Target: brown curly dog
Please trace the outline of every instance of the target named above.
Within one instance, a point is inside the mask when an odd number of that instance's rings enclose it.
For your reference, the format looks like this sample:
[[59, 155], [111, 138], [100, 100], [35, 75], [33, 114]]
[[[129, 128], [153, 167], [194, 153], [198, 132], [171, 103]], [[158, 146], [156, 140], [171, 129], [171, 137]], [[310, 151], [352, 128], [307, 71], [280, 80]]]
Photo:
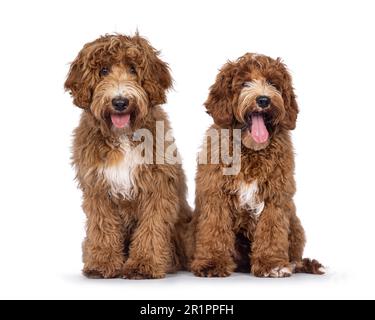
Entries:
[[[257, 277], [288, 277], [294, 272], [323, 273], [322, 267], [316, 260], [302, 259], [305, 242], [304, 231], [297, 216], [293, 198], [295, 192], [294, 169], [294, 158], [290, 132], [296, 125], [298, 109], [290, 75], [280, 59], [275, 60], [262, 55], [246, 54], [234, 62], [228, 62], [220, 71], [205, 103], [207, 111], [213, 118], [215, 123], [210, 130], [230, 129], [229, 141], [233, 142], [235, 129], [239, 130], [239, 160], [240, 168], [235, 175], [223, 175], [223, 168], [228, 166], [222, 159], [217, 163], [199, 164], [196, 180], [196, 211], [193, 222], [195, 230], [195, 254], [190, 268], [197, 276], [222, 277], [230, 275], [234, 271], [251, 271]], [[207, 158], [212, 157], [212, 151], [218, 151], [220, 155], [223, 147], [229, 147], [221, 142], [217, 145], [207, 141]]]
[[[171, 87], [172, 81], [168, 67], [158, 56], [158, 52], [143, 38], [137, 34], [132, 37], [120, 35], [107, 35], [85, 45], [72, 64], [65, 85], [66, 90], [70, 91], [74, 99], [74, 104], [83, 109], [80, 122], [74, 133], [73, 160], [79, 185], [83, 192], [83, 208], [87, 216], [87, 236], [83, 245], [84, 274], [90, 277], [100, 277], [104, 278], [123, 277], [132, 279], [161, 278], [168, 272], [174, 272], [182, 268], [186, 262], [185, 248], [182, 239], [185, 228], [191, 217], [190, 209], [185, 199], [186, 190], [185, 177], [180, 164], [161, 161], [165, 155], [164, 151], [173, 146], [173, 141], [157, 137], [157, 124], [161, 122], [167, 132], [170, 126], [166, 115], [159, 105], [166, 102], [166, 90]], [[145, 138], [150, 137], [148, 149], [140, 149], [143, 139], [135, 137], [137, 132]], [[152, 160], [146, 163], [144, 153]], [[137, 131], [141, 129], [147, 129], [146, 133]]]

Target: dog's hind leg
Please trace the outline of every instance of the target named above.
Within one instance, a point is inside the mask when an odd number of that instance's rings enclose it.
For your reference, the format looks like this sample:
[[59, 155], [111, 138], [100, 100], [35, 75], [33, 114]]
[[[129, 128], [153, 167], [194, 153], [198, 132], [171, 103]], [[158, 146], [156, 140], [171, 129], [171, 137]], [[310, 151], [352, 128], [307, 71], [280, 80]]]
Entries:
[[299, 219], [293, 211], [290, 221], [289, 247], [289, 254], [290, 260], [294, 268], [294, 273], [324, 274], [325, 272], [324, 267], [316, 260], [312, 260], [307, 258], [303, 259], [303, 252], [306, 240], [304, 231]]
[[296, 216], [295, 211], [294, 204], [292, 204], [293, 208], [293, 211], [291, 215], [289, 227], [289, 258], [292, 263], [298, 262], [302, 260], [303, 253], [306, 241], [305, 238], [305, 233], [300, 221], [298, 217]]
[[325, 269], [323, 265], [318, 261], [314, 259], [310, 259], [306, 258], [301, 261], [297, 262], [295, 265], [294, 272], [297, 273], [303, 273], [321, 275], [325, 274]]

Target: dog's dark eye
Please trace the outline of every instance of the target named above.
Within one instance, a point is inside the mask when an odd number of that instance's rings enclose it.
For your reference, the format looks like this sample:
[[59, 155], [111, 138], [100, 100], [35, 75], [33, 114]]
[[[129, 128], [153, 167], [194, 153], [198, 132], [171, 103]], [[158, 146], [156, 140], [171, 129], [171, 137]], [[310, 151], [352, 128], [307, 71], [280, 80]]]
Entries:
[[268, 80], [266, 81], [267, 83], [268, 84], [272, 86], [275, 86], [274, 82], [271, 80]]
[[110, 71], [108, 67], [103, 67], [100, 71], [100, 76], [106, 76], [108, 75]]
[[129, 69], [130, 73], [134, 75], [138, 74], [137, 73], [136, 67], [133, 65], [131, 65]]

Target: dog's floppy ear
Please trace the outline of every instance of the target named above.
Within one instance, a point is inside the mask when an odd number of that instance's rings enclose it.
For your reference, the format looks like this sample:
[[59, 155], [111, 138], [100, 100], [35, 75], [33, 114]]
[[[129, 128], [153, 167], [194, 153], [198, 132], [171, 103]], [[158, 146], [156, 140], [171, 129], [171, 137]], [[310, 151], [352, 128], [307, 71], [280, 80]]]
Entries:
[[284, 124], [286, 128], [290, 130], [294, 130], [296, 127], [297, 117], [299, 110], [298, 105], [296, 101], [296, 97], [294, 93], [292, 87], [291, 90], [288, 106], [286, 112], [286, 116]]
[[221, 127], [227, 127], [231, 125], [234, 120], [233, 109], [233, 100], [234, 98], [232, 85], [234, 76], [236, 71], [236, 67], [232, 62], [228, 62], [228, 63], [224, 65], [217, 75], [215, 83], [210, 87], [209, 95], [204, 105], [205, 105], [208, 114], [212, 116], [216, 124]]
[[91, 103], [93, 91], [95, 83], [95, 78], [92, 72], [88, 66], [89, 59], [88, 54], [88, 46], [91, 44], [87, 44], [81, 51], [76, 58], [72, 63], [64, 86], [66, 90], [70, 92], [73, 98], [73, 103], [77, 106], [84, 109], [89, 108]]
[[166, 103], [166, 91], [172, 87], [172, 79], [169, 68], [167, 63], [163, 62], [159, 57], [160, 52], [153, 48], [148, 41], [137, 33], [133, 38], [140, 48], [145, 58], [144, 64], [143, 79], [143, 86], [146, 91], [147, 92], [152, 106]]
[[284, 127], [289, 130], [294, 130], [296, 126], [297, 116], [298, 116], [299, 108], [296, 99], [296, 97], [292, 83], [292, 78], [286, 67], [282, 62], [280, 58], [278, 58], [277, 61], [283, 77], [282, 84], [282, 93], [286, 112], [283, 124]]

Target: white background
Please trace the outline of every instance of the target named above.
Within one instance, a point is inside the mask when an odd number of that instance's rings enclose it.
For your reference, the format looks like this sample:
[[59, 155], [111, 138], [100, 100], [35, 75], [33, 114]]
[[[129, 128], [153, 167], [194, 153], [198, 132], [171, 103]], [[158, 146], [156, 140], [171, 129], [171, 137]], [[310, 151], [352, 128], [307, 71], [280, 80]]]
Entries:
[[[164, 299], [171, 298], [220, 299], [303, 298], [374, 298], [375, 274], [375, 215], [374, 92], [375, 56], [374, 41], [375, 19], [374, 1], [235, 1], [126, 1], [14, 1], [0, 1], [0, 71], [1, 116], [0, 135], [1, 142], [0, 183], [0, 298], [75, 298]], [[229, 59], [234, 59], [248, 52], [264, 53], [273, 57], [282, 56], [292, 73], [301, 110], [297, 130], [293, 133], [296, 155], [298, 192], [296, 198], [298, 213], [306, 230], [308, 240], [305, 255], [319, 259], [331, 269], [325, 277], [298, 275], [288, 279], [257, 279], [248, 275], [235, 275], [227, 279], [198, 279], [187, 273], [169, 276], [166, 280], [148, 281], [106, 280], [87, 280], [81, 274], [81, 242], [84, 236], [84, 215], [81, 209], [81, 194], [73, 181], [74, 173], [70, 165], [71, 132], [78, 122], [80, 110], [72, 105], [71, 97], [63, 91], [63, 85], [69, 65], [83, 45], [103, 34], [115, 32], [134, 33], [137, 27], [162, 53], [162, 57], [170, 64], [175, 82], [175, 90], [170, 92], [166, 109], [170, 116], [189, 181], [189, 201], [193, 205], [194, 191], [195, 157], [204, 132], [211, 122], [202, 105], [219, 67]]]

